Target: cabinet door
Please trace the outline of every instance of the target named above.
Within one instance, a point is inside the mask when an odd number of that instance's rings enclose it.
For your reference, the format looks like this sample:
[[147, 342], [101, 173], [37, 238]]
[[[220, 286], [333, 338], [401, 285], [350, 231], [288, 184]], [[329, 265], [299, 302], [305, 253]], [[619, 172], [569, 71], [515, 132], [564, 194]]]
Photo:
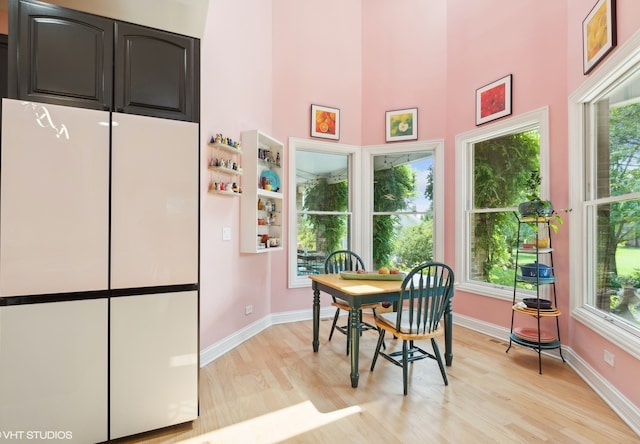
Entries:
[[[108, 370], [107, 337], [107, 299], [88, 300], [21, 305], [0, 307], [0, 431], [15, 434], [8, 442], [67, 442], [83, 444], [107, 441]], [[49, 434], [47, 439], [28, 436], [29, 430]], [[21, 440], [16, 436], [18, 432], [22, 433]]]
[[110, 338], [110, 438], [114, 439], [185, 422], [196, 419], [198, 412], [198, 300], [196, 291], [117, 297], [111, 299]]
[[63, 105], [103, 110], [111, 109], [112, 83], [113, 37], [113, 20], [43, 3], [34, 3], [24, 0], [18, 3], [17, 14], [12, 8], [10, 19], [11, 39], [16, 38], [16, 47], [12, 48], [10, 60], [9, 97]]
[[116, 22], [115, 109], [119, 112], [198, 122], [199, 106], [199, 67], [196, 63], [199, 58], [199, 43], [197, 39], [125, 23]]
[[109, 195], [109, 112], [4, 99], [2, 119], [2, 154], [0, 183], [0, 296], [11, 296], [102, 290], [108, 289]]
[[158, 286], [198, 283], [198, 124], [187, 122], [134, 115], [113, 113], [112, 148], [111, 259], [111, 288], [115, 289]]

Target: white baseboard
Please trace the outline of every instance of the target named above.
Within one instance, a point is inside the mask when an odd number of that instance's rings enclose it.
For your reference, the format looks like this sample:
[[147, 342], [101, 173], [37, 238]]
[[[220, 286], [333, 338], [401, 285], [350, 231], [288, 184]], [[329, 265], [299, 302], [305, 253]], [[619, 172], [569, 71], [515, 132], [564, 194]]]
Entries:
[[[604, 400], [636, 434], [640, 435], [640, 410], [621, 393], [568, 347], [563, 344], [562, 351], [568, 365]], [[308, 320], [312, 320], [312, 310], [300, 310], [288, 312], [272, 314], [255, 322], [201, 351], [200, 356], [200, 366], [205, 366], [239, 345], [272, 325]], [[509, 329], [482, 321], [466, 316], [454, 313], [454, 324], [459, 325], [501, 340], [509, 341]], [[332, 317], [335, 312], [335, 307], [326, 307], [321, 309], [320, 318]], [[556, 359], [560, 359], [557, 353], [545, 353], [545, 355]]]
[[[313, 319], [313, 315], [311, 310], [300, 310], [288, 312], [272, 314], [256, 321], [240, 330], [210, 346], [200, 352], [200, 366], [203, 367], [239, 345], [272, 325]], [[327, 317], [333, 317], [335, 311], [335, 307], [326, 307], [321, 309], [320, 315], [321, 319]]]

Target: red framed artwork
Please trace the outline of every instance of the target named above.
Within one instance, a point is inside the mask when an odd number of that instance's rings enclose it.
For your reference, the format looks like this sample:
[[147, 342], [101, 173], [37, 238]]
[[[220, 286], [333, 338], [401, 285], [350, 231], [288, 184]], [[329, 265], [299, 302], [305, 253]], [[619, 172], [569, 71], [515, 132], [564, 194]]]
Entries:
[[310, 124], [311, 128], [311, 136], [316, 137], [330, 139], [339, 140], [340, 122], [340, 109], [334, 108], [311, 104], [311, 120]]
[[512, 75], [510, 74], [504, 77], [476, 90], [476, 125], [480, 125], [485, 123], [512, 114]]

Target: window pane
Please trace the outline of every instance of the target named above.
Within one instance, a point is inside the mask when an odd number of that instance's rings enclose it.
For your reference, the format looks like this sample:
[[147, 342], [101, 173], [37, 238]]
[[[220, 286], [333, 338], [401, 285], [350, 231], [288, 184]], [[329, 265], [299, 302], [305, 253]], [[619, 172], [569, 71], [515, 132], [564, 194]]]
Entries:
[[608, 96], [595, 104], [596, 118], [596, 152], [597, 186], [596, 190], [598, 198], [623, 195], [634, 192], [640, 192], [640, 123], [640, 74], [636, 74], [613, 90]]
[[[513, 287], [515, 275], [515, 258], [518, 229], [518, 221], [515, 211], [506, 209], [517, 207], [519, 203], [526, 201], [533, 194], [539, 194], [539, 184], [534, 180], [536, 184], [532, 190], [528, 185], [532, 177], [539, 178], [539, 130], [535, 129], [485, 140], [473, 145], [473, 212], [469, 213], [469, 280]], [[521, 241], [535, 236], [534, 232], [526, 233], [527, 227], [523, 225], [525, 232], [521, 233]], [[529, 288], [527, 284], [519, 283], [518, 287]], [[520, 256], [520, 264], [525, 263]], [[494, 211], [502, 208], [506, 211]]]
[[[527, 200], [529, 194], [526, 185], [532, 174], [539, 170], [539, 132], [535, 130], [490, 139], [474, 144], [473, 149], [473, 184], [474, 208], [479, 209], [516, 207], [520, 202]], [[539, 188], [535, 191], [539, 193]]]
[[324, 261], [328, 254], [334, 251], [342, 249], [349, 249], [350, 242], [348, 237], [350, 222], [350, 216], [323, 215], [307, 215], [298, 215], [298, 243], [297, 247], [298, 251], [298, 260], [297, 275], [301, 275], [316, 274], [323, 273], [324, 267]]
[[[374, 260], [373, 269], [377, 269], [383, 266], [388, 266], [404, 270], [408, 270], [421, 263], [433, 259], [433, 217], [430, 213], [422, 216], [412, 215], [375, 215], [373, 219], [373, 252]], [[383, 261], [375, 258], [385, 258]]]
[[432, 165], [433, 161], [431, 152], [413, 152], [409, 153], [398, 153], [374, 156], [374, 182], [373, 186], [374, 212], [397, 212], [416, 211], [420, 212], [429, 211], [432, 207]]
[[349, 163], [349, 155], [296, 150], [296, 172], [297, 248], [297, 276], [322, 273], [324, 269], [324, 261], [327, 255], [336, 250], [350, 248], [350, 230], [351, 216], [349, 212], [349, 183], [348, 179]]
[[594, 280], [591, 288], [595, 288], [595, 293], [590, 295], [587, 304], [619, 317], [627, 322], [640, 327], [640, 200], [632, 199], [626, 201], [597, 205], [596, 230], [597, 241], [595, 250], [596, 258]]
[[373, 270], [385, 266], [407, 270], [420, 263], [433, 259], [433, 184], [432, 180], [433, 154], [427, 151], [404, 152], [373, 156], [373, 193], [374, 211], [372, 223]]
[[309, 211], [347, 211], [349, 202], [348, 175], [349, 155], [305, 151], [297, 150], [296, 155], [296, 175], [297, 193], [300, 197], [299, 208]]

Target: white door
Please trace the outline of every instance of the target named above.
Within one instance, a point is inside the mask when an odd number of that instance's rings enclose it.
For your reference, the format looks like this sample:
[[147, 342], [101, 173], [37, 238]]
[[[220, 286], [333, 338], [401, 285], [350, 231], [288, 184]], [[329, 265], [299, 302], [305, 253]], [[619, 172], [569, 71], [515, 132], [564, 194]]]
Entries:
[[108, 276], [109, 118], [108, 112], [7, 99], [3, 99], [0, 192], [0, 296], [12, 296], [108, 289]]
[[88, 300], [33, 304], [0, 307], [0, 430], [3, 434], [0, 441], [15, 442], [67, 442], [84, 444], [107, 441], [107, 407], [108, 403], [107, 374], [107, 299]]
[[198, 411], [198, 322], [197, 291], [117, 297], [111, 299], [110, 382], [110, 438], [114, 439], [185, 422], [196, 419]]
[[132, 115], [114, 113], [112, 156], [112, 212], [111, 285], [113, 289], [197, 283], [198, 279], [198, 140], [198, 124], [194, 123]]

